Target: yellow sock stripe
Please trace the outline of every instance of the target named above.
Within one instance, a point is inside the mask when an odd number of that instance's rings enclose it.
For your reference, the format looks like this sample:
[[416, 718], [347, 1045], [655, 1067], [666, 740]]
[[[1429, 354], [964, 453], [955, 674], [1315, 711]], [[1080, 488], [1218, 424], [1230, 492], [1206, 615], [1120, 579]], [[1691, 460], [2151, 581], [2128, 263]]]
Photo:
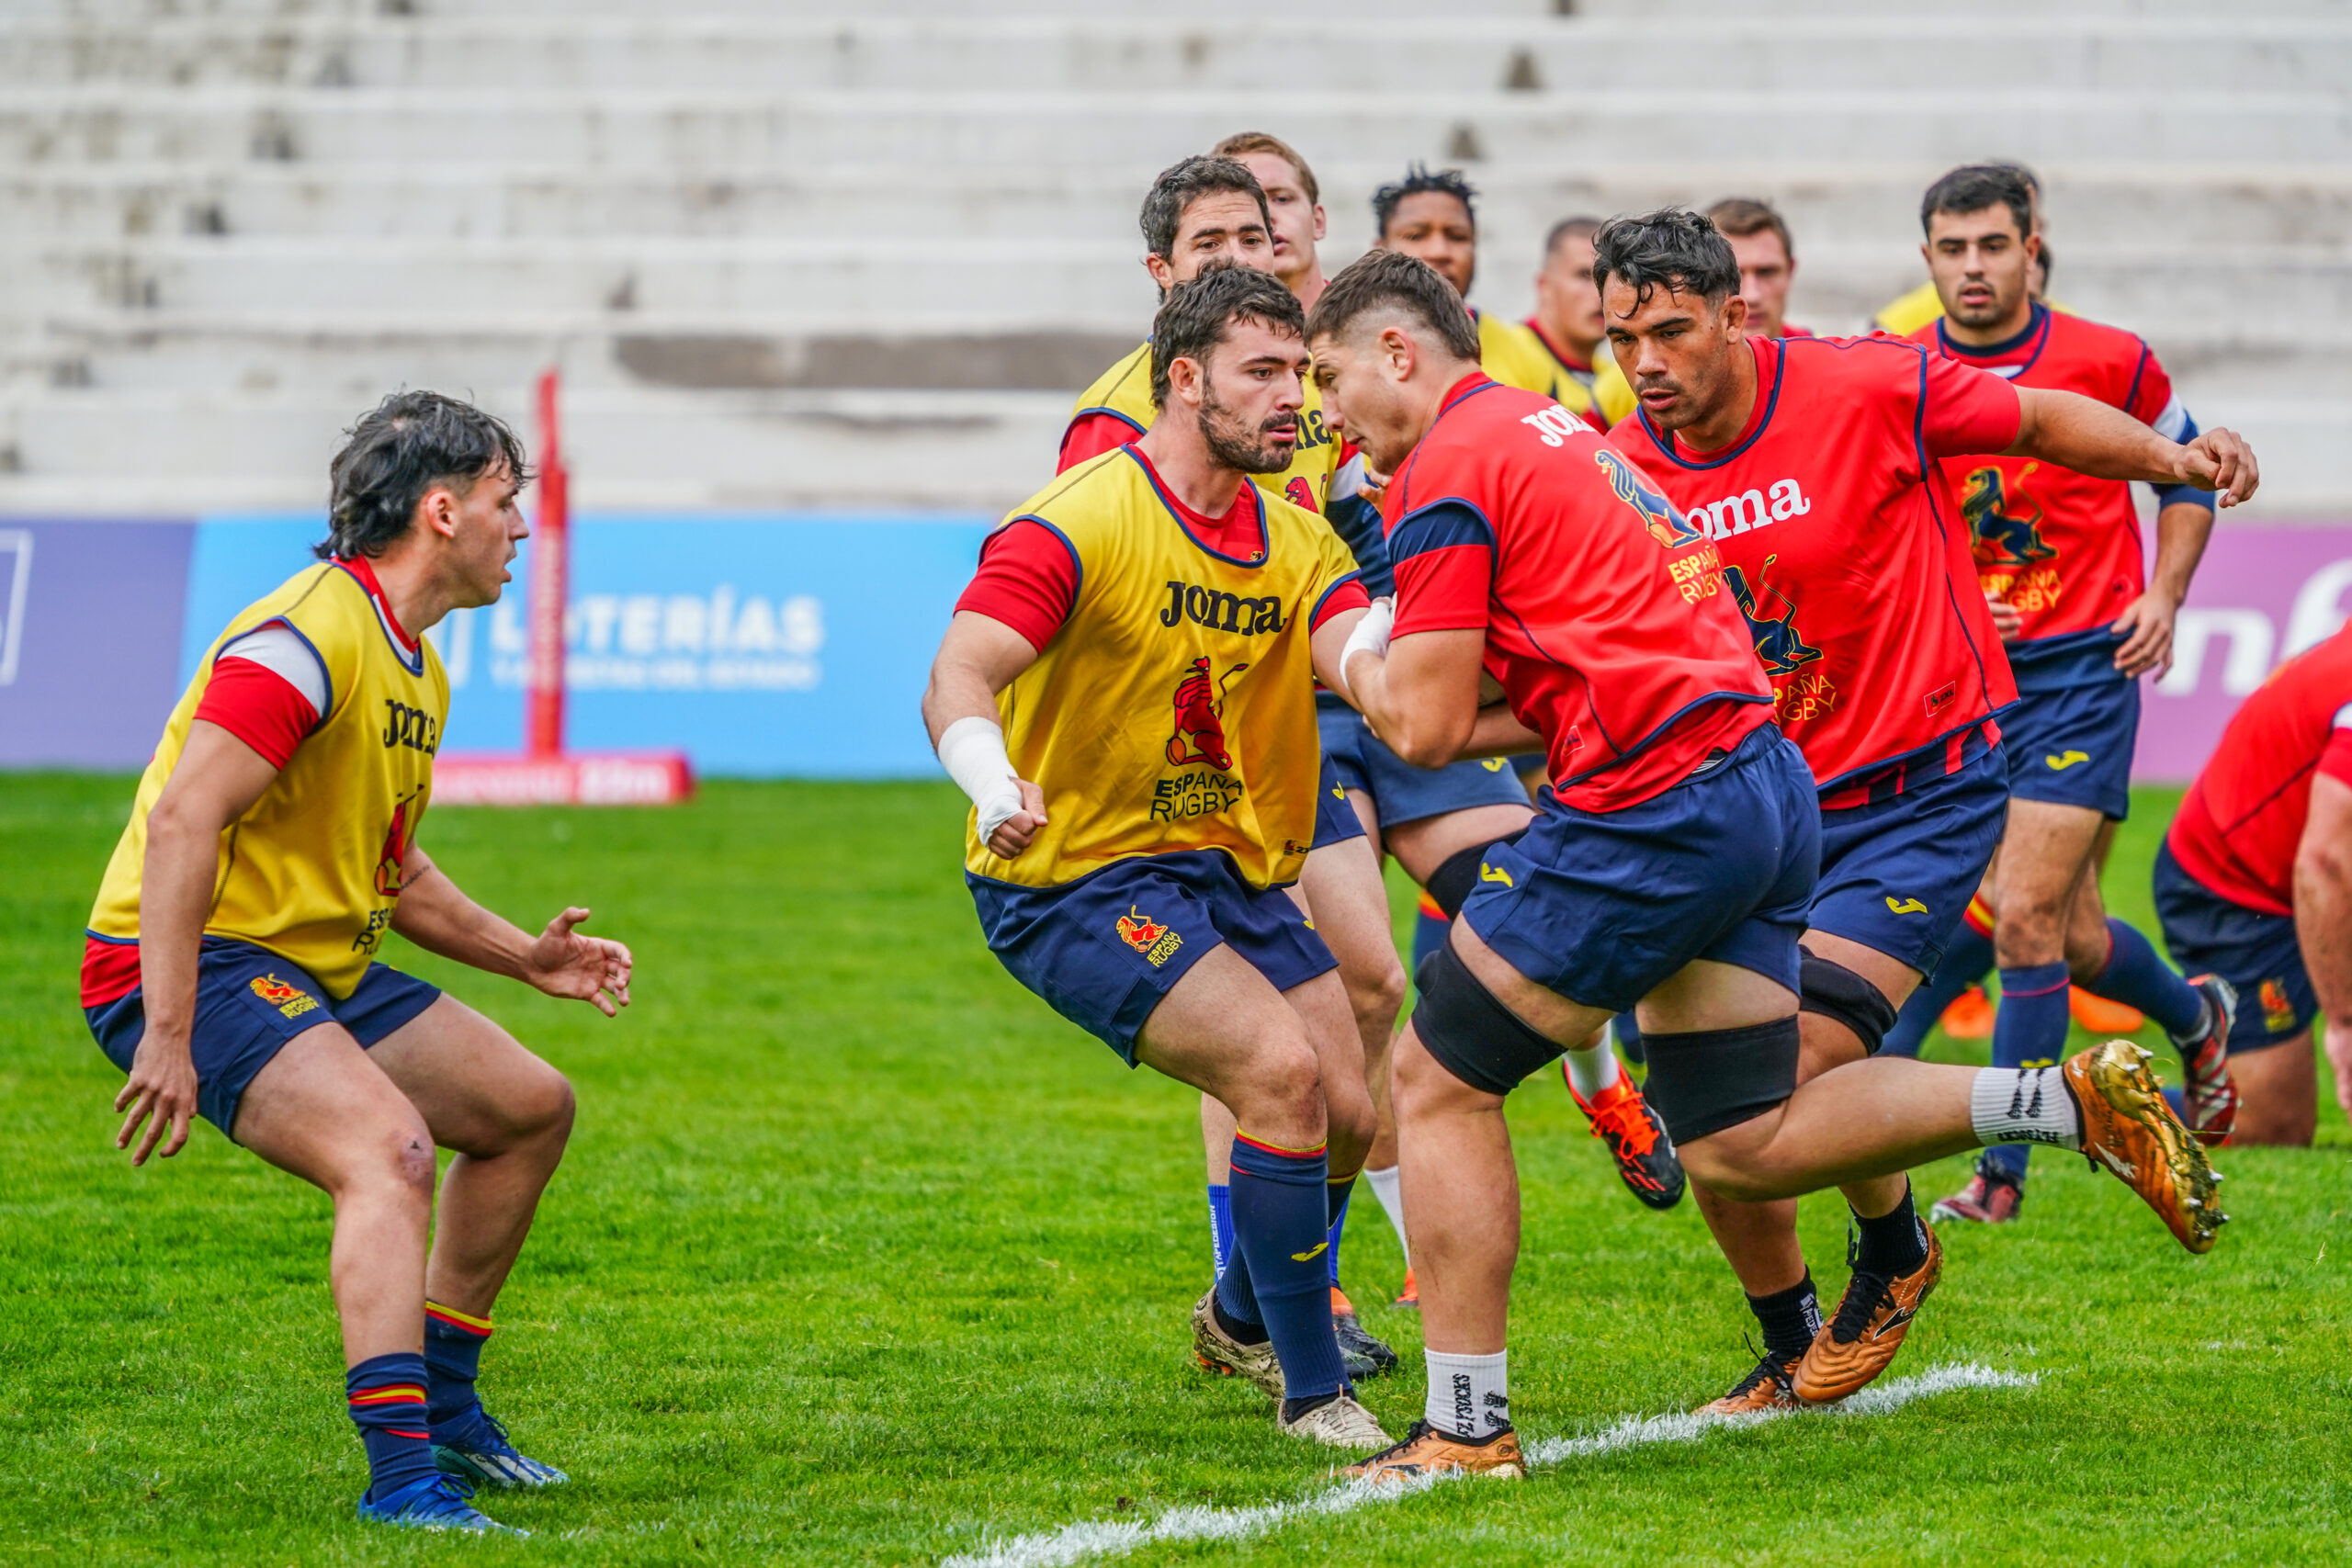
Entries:
[[1326, 1143], [1302, 1147], [1285, 1145], [1250, 1134], [1237, 1126], [1236, 1136], [1245, 1140], [1259, 1147], [1276, 1152], [1299, 1156], [1309, 1156], [1326, 1152]]
[[349, 1395], [348, 1403], [355, 1405], [391, 1403], [424, 1403], [426, 1398], [425, 1389], [417, 1385], [388, 1385], [361, 1391]]
[[1331, 1173], [1327, 1179], [1327, 1185], [1339, 1185], [1355, 1180], [1361, 1174], [1363, 1167], [1360, 1163], [1357, 1168], [1342, 1173]]
[[490, 1318], [473, 1316], [428, 1299], [425, 1304], [428, 1314], [440, 1316], [485, 1335], [492, 1331], [493, 1325]]

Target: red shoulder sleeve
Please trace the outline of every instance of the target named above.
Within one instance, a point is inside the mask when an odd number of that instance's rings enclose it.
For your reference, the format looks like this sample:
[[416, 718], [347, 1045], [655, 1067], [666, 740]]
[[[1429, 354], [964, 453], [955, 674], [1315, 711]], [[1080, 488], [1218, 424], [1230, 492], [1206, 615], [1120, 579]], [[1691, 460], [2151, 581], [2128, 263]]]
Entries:
[[2021, 424], [2021, 406], [2016, 388], [2002, 378], [1933, 352], [1926, 355], [1921, 433], [1930, 457], [1942, 457], [2000, 453], [2016, 442]]
[[1135, 441], [1141, 433], [1130, 422], [1118, 415], [1101, 411], [1090, 411], [1074, 417], [1067, 428], [1058, 457], [1057, 472], [1065, 471], [1080, 463]]
[[1080, 567], [1073, 549], [1061, 534], [1035, 519], [1020, 517], [995, 533], [983, 543], [979, 566], [955, 608], [982, 614], [1011, 626], [1041, 651], [1069, 617], [1080, 581]]
[[301, 739], [317, 725], [319, 716], [309, 699], [283, 676], [259, 663], [232, 655], [219, 660], [193, 717], [220, 726], [277, 768], [284, 769]]

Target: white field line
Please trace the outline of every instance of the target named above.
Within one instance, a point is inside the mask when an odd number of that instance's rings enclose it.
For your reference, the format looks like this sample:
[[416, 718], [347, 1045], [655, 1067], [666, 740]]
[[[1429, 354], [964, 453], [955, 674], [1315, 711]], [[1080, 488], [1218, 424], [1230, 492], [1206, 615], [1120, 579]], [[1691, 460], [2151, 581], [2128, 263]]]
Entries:
[[[1050, 1531], [1020, 1536], [944, 1560], [941, 1568], [1066, 1568], [1091, 1558], [1123, 1555], [1153, 1543], [1201, 1540], [1237, 1540], [1267, 1532], [1296, 1519], [1351, 1512], [1365, 1506], [1391, 1502], [1455, 1478], [1440, 1477], [1388, 1485], [1344, 1482], [1298, 1500], [1239, 1507], [1196, 1506], [1173, 1509], [1144, 1521], [1081, 1521]], [[1591, 1435], [1538, 1440], [1528, 1448], [1529, 1461], [1540, 1465], [1608, 1454], [1660, 1443], [1694, 1441], [1715, 1427], [1755, 1426], [1801, 1413], [1787, 1411], [1726, 1417], [1683, 1413], [1623, 1419]], [[1873, 1386], [1809, 1417], [1838, 1418], [1887, 1415], [1917, 1399], [1965, 1389], [2022, 1389], [2034, 1387], [2039, 1376], [2002, 1371], [1972, 1363], [1937, 1368]]]

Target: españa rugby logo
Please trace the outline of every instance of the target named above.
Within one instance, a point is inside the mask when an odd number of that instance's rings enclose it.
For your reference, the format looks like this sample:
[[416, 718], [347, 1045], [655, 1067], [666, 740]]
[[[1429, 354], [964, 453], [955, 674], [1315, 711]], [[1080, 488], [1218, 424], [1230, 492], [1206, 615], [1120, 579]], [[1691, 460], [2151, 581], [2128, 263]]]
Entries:
[[1182, 946], [1182, 936], [1159, 922], [1140, 914], [1136, 906], [1131, 905], [1129, 912], [1117, 918], [1116, 931], [1122, 941], [1140, 953], [1155, 967], [1162, 966]]
[[254, 977], [249, 983], [250, 989], [266, 1004], [273, 1007], [288, 1019], [296, 1018], [319, 1008], [319, 1002], [305, 991], [271, 975]]
[[1701, 542], [1706, 536], [1643, 474], [1614, 450], [1604, 446], [1594, 453], [1596, 462], [1609, 480], [1617, 498], [1638, 514], [1650, 536], [1663, 547], [1678, 548]]

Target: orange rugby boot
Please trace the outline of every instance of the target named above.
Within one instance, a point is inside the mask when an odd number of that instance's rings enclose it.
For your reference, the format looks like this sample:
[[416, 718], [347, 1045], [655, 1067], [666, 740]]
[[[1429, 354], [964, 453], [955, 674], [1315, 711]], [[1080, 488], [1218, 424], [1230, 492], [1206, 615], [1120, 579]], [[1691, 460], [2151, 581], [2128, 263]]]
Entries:
[[2185, 1248], [2199, 1255], [2211, 1249], [2227, 1217], [2217, 1205], [2219, 1177], [2211, 1168], [2199, 1141], [2174, 1113], [2148, 1064], [2152, 1053], [2128, 1041], [2115, 1040], [2075, 1055], [2063, 1065], [2064, 1079], [2082, 1115], [2082, 1151], [2094, 1168], [2103, 1168], [2131, 1187], [2160, 1217]]
[[1797, 1408], [1800, 1404], [1792, 1390], [1792, 1378], [1804, 1353], [1783, 1357], [1766, 1352], [1751, 1371], [1725, 1394], [1697, 1408], [1694, 1415], [1729, 1416]]
[[2073, 1022], [2089, 1033], [2112, 1035], [2135, 1033], [2145, 1024], [2143, 1012], [2125, 1004], [2099, 997], [2079, 987], [2071, 987], [2069, 996], [2069, 1009]]
[[1946, 1034], [1953, 1040], [1989, 1040], [1993, 1032], [1996, 1010], [1982, 986], [1971, 986], [1944, 1010], [1939, 1021]]
[[1475, 1442], [1440, 1431], [1424, 1419], [1415, 1421], [1403, 1440], [1344, 1471], [1349, 1479], [1389, 1483], [1441, 1475], [1466, 1475], [1499, 1479], [1523, 1479], [1527, 1473], [1524, 1454], [1516, 1431], [1508, 1427]]
[[1836, 1314], [1823, 1327], [1797, 1366], [1792, 1380], [1792, 1393], [1803, 1402], [1814, 1405], [1843, 1399], [1870, 1384], [1893, 1362], [1917, 1312], [1939, 1282], [1943, 1251], [1933, 1231], [1923, 1224], [1928, 1247], [1925, 1260], [1911, 1274], [1891, 1277], [1855, 1270]]
[[1655, 1210], [1668, 1211], [1677, 1205], [1686, 1190], [1685, 1172], [1661, 1119], [1646, 1103], [1638, 1088], [1623, 1072], [1589, 1101], [1577, 1092], [1563, 1058], [1562, 1074], [1573, 1099], [1587, 1117], [1594, 1136], [1609, 1147], [1622, 1180], [1641, 1202]]
[[1418, 1287], [1413, 1269], [1408, 1263], [1408, 1271], [1398, 1296], [1391, 1304], [1396, 1308], [1418, 1311], [1419, 1306]]

